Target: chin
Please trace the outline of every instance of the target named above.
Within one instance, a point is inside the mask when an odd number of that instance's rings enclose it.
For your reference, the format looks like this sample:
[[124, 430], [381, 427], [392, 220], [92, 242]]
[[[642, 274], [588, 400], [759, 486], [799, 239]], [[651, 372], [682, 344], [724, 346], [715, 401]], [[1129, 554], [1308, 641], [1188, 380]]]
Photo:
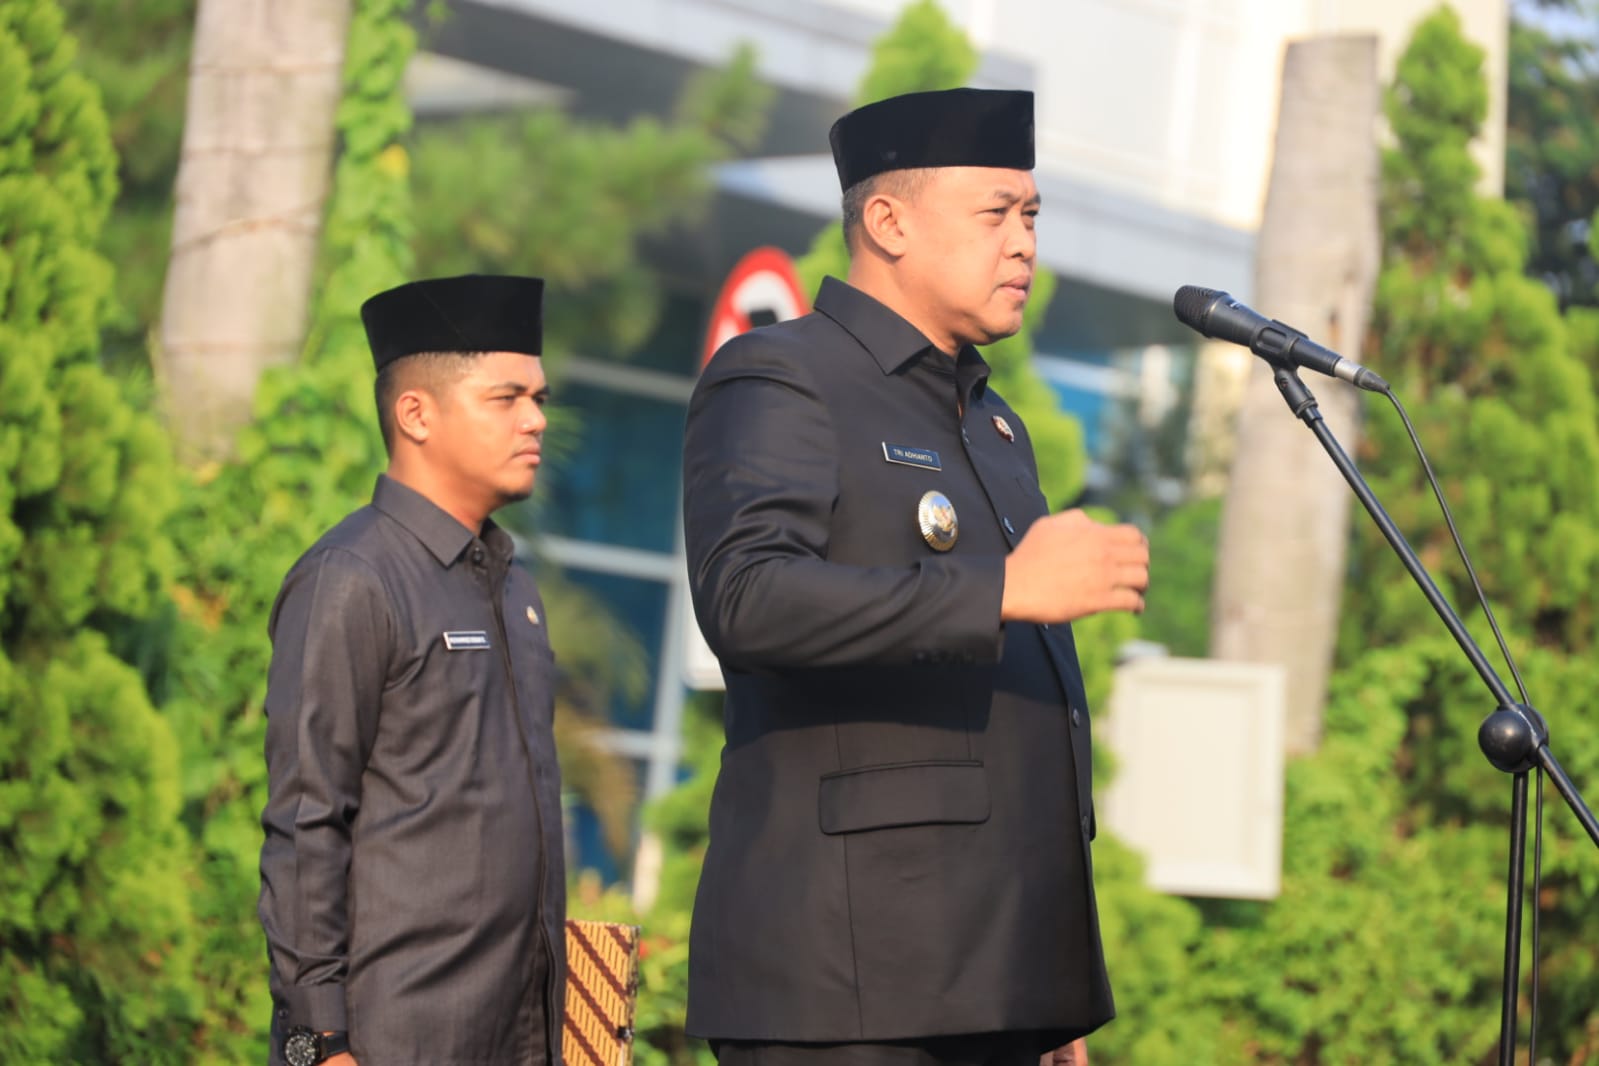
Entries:
[[502, 505], [526, 500], [531, 496], [535, 483], [531, 479], [524, 483], [502, 486], [499, 493]]
[[986, 329], [984, 338], [973, 342], [980, 347], [989, 345], [1016, 335], [1022, 329], [1022, 322], [1019, 316], [1014, 322], [1003, 324], [992, 324]]

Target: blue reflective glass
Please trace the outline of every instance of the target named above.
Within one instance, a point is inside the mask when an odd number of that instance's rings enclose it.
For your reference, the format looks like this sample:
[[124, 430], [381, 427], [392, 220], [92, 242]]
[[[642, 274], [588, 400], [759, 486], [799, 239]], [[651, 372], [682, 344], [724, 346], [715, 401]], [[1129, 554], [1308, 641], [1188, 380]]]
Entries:
[[1102, 391], [1083, 388], [1053, 380], [1047, 381], [1056, 396], [1060, 409], [1076, 417], [1083, 428], [1085, 448], [1091, 459], [1100, 459], [1107, 441], [1105, 431], [1105, 419], [1114, 409], [1114, 401]]
[[685, 407], [680, 404], [572, 382], [560, 384], [556, 400], [577, 440], [553, 453], [541, 492], [545, 493], [539, 514], [541, 531], [611, 545], [671, 553], [675, 546]]
[[655, 705], [655, 680], [659, 675], [669, 604], [669, 586], [662, 582], [569, 567], [563, 571], [567, 580], [592, 592], [607, 608], [640, 641], [648, 660], [650, 680], [641, 693], [629, 694], [614, 688], [607, 716], [610, 723], [621, 728], [647, 730], [653, 729]]

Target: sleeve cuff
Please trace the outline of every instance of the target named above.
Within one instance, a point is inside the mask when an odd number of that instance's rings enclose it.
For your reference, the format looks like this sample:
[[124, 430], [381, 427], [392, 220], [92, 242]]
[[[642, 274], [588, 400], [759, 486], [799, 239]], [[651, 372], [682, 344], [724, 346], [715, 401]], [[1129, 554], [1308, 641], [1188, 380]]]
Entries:
[[1005, 560], [1003, 556], [984, 557], [974, 556], [951, 561], [958, 563], [948, 602], [942, 605], [943, 625], [931, 630], [939, 634], [937, 649], [913, 653], [912, 661], [918, 663], [966, 663], [991, 664], [999, 662], [1003, 653], [1005, 631], [1001, 616], [1005, 576]]
[[347, 1031], [345, 996], [345, 986], [340, 983], [325, 983], [287, 989], [286, 996], [290, 1012], [291, 1024], [302, 1025], [319, 1032], [338, 1032]]

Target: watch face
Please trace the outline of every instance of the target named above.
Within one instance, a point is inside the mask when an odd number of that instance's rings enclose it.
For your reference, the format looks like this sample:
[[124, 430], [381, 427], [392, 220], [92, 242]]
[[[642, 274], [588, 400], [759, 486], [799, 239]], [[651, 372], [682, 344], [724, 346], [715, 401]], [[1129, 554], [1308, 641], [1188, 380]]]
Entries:
[[315, 1033], [305, 1028], [296, 1028], [289, 1033], [284, 1045], [284, 1059], [288, 1066], [316, 1066], [321, 1060], [319, 1042]]

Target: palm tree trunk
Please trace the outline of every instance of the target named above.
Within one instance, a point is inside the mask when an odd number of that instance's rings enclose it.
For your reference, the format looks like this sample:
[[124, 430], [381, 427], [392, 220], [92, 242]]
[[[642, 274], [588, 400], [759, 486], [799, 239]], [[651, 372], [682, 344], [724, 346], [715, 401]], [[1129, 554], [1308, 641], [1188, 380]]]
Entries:
[[192, 460], [225, 454], [235, 429], [248, 419], [255, 384], [264, 368], [294, 360], [303, 341], [324, 204], [329, 194], [335, 118], [351, 7], [349, 0], [199, 0], [176, 198], [172, 244], [155, 364], [171, 424], [183, 455]]
[[[1291, 754], [1313, 751], [1320, 739], [1322, 710], [1335, 641], [1348, 535], [1350, 492], [1314, 438], [1286, 409], [1265, 363], [1256, 361], [1240, 412], [1236, 448], [1224, 504], [1212, 612], [1212, 656], [1219, 659], [1280, 663], [1288, 670], [1288, 748]], [[1295, 42], [1286, 51], [1274, 162], [1257, 250], [1254, 308], [1300, 329], [1350, 358], [1358, 359], [1380, 260], [1376, 131], [1379, 102], [1376, 39], [1368, 36], [1337, 36]], [[1307, 374], [1328, 423], [1348, 451], [1354, 451], [1359, 393], [1345, 384]]]

